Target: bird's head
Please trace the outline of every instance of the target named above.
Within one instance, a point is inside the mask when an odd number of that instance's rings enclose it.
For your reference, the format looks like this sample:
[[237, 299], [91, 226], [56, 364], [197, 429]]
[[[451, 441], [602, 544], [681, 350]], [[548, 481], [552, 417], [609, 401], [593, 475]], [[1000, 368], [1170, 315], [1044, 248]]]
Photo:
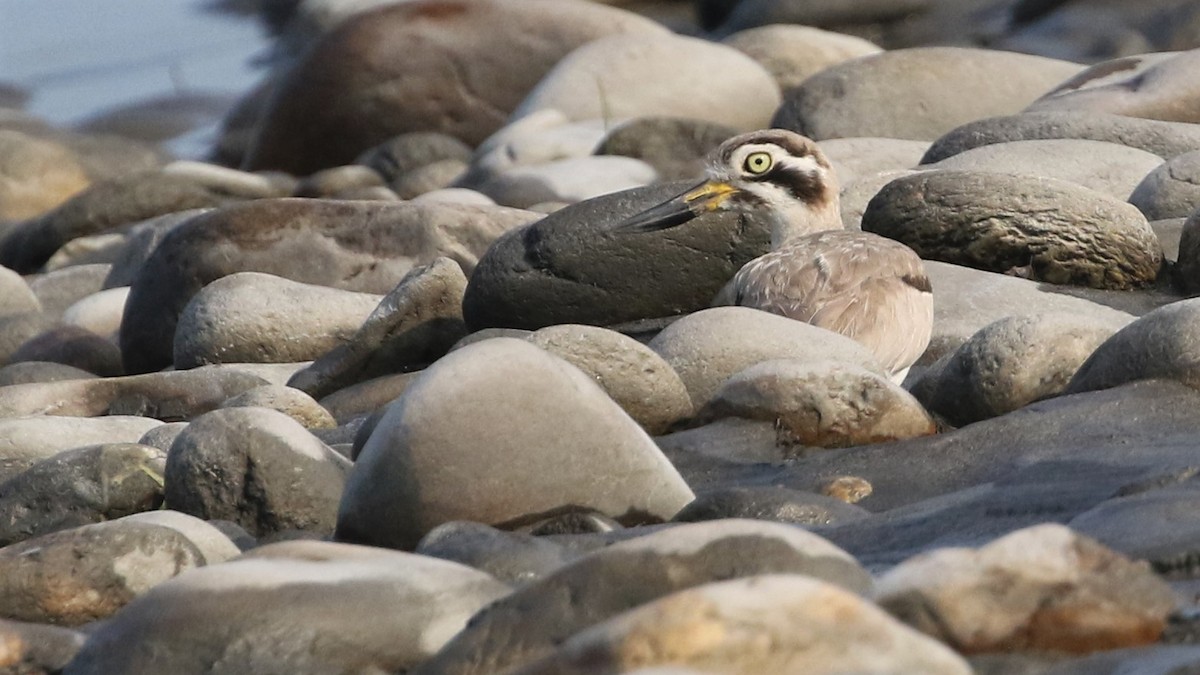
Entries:
[[769, 129], [742, 134], [726, 141], [713, 152], [708, 161], [705, 180], [698, 185], [664, 202], [631, 217], [616, 226], [618, 232], [650, 232], [681, 225], [707, 212], [719, 210], [759, 211], [773, 222], [772, 244], [777, 245], [789, 237], [798, 234], [841, 228], [836, 177], [830, 164], [815, 142], [794, 132], [780, 129]]

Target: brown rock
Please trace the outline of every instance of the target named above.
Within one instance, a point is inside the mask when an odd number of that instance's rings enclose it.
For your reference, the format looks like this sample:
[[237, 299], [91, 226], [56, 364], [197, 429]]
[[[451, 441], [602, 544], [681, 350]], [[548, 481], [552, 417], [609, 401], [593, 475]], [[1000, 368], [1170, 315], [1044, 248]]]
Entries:
[[1142, 562], [1134, 562], [1092, 540], [1055, 523], [1019, 530], [978, 549], [941, 549], [904, 562], [880, 578], [874, 596], [880, 605], [907, 623], [965, 653], [977, 653], [1016, 650], [1039, 650], [1082, 653], [1156, 643], [1176, 605], [1171, 589]]
[[33, 137], [14, 130], [0, 129], [0, 222], [22, 220], [40, 215], [56, 207], [90, 184], [90, 179], [69, 150], [54, 142]]
[[864, 230], [899, 240], [913, 248], [922, 257], [1059, 284], [1123, 290], [1150, 286], [1155, 280], [1162, 264], [1162, 248], [1144, 216], [1133, 205], [1065, 181], [1027, 176], [965, 171], [931, 171], [900, 178], [886, 185], [870, 202], [861, 223]]
[[387, 6], [352, 17], [321, 39], [281, 82], [268, 103], [245, 164], [248, 169], [279, 169], [299, 174], [353, 161], [359, 153], [400, 133], [437, 130], [476, 145], [501, 126], [524, 96], [562, 57], [580, 45], [605, 35], [628, 32], [664, 34], [662, 26], [627, 12], [576, 0], [549, 3], [530, 0], [420, 0]]
[[829, 448], [854, 446], [932, 434], [937, 430], [934, 422], [912, 395], [882, 376], [855, 365], [830, 361], [807, 362], [777, 360], [758, 363], [729, 378], [696, 417], [705, 423], [728, 416], [774, 422], [779, 444], [785, 447], [803, 446]]

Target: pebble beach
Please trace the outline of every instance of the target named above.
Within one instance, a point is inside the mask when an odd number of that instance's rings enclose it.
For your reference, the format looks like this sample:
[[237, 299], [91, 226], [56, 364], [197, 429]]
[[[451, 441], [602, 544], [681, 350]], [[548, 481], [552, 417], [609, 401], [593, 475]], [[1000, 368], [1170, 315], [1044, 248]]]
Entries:
[[[1200, 0], [119, 0], [0, 1], [0, 675], [610, 675], [1180, 675], [1200, 665], [1200, 183]], [[732, 291], [759, 257], [779, 248], [780, 218], [824, 206], [841, 237], [883, 237], [921, 269], [904, 281], [933, 301], [932, 322], [873, 307], [883, 344]], [[698, 181], [730, 180], [729, 147], [767, 128], [811, 138], [813, 194], [699, 207], [668, 229], [622, 230], [653, 206], [695, 199]], [[839, 258], [818, 256], [819, 282], [760, 273], [762, 284], [836, 284]], [[927, 343], [902, 369], [879, 355], [891, 344]]]

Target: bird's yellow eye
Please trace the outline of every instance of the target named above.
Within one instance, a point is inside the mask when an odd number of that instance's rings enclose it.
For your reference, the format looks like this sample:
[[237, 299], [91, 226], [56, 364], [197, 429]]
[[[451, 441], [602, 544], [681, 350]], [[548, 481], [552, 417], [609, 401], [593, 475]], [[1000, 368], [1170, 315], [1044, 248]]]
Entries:
[[760, 151], [749, 154], [746, 158], [743, 165], [745, 171], [753, 175], [761, 175], [767, 173], [773, 167], [773, 159], [769, 153]]

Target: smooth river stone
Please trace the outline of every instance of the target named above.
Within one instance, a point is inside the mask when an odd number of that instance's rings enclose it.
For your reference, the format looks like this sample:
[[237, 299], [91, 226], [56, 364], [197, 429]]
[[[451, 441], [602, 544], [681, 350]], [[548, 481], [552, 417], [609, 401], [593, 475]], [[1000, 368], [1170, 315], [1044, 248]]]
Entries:
[[1151, 220], [1158, 220], [1188, 216], [1200, 208], [1200, 150], [1182, 154], [1172, 158], [1145, 177], [1128, 198], [1129, 202], [1136, 206]]
[[0, 483], [0, 547], [55, 531], [106, 521], [157, 508], [163, 500], [163, 476], [166, 454], [157, 448], [133, 443], [104, 443], [60, 452], [35, 464], [6, 482]]
[[228, 398], [268, 383], [264, 378], [236, 367], [224, 366], [212, 366], [184, 371], [169, 371], [132, 376], [18, 384], [0, 388], [0, 418], [30, 415], [54, 415], [76, 417], [88, 417], [126, 414], [157, 418], [168, 421], [181, 421], [217, 408]]
[[[0, 616], [19, 620], [75, 626], [110, 617], [129, 602], [167, 580], [191, 569], [228, 559], [237, 553], [236, 547], [207, 524], [175, 513], [167, 520], [157, 513], [131, 515], [114, 520], [52, 533], [0, 549]], [[181, 518], [193, 522], [179, 524]]]
[[894, 616], [965, 653], [1039, 650], [1086, 654], [1095, 651], [1157, 643], [1176, 604], [1170, 587], [1142, 561], [1136, 562], [1058, 523], [1031, 527], [1008, 534], [976, 550], [957, 548], [940, 549], [902, 563], [881, 576], [874, 599]]
[[166, 501], [172, 508], [207, 520], [218, 519], [234, 522], [257, 538], [289, 531], [309, 532], [322, 537], [332, 533], [350, 462], [313, 436], [297, 421], [278, 411], [259, 407], [235, 407], [214, 411], [196, 418], [176, 437], [167, 455], [164, 477]]
[[925, 406], [957, 427], [1014, 411], [1030, 403], [1062, 393], [1078, 369], [1101, 343], [1130, 321], [1124, 318], [1098, 317], [1067, 313], [1016, 314], [990, 324], [971, 337], [954, 352], [933, 365], [912, 384], [910, 390]]
[[[917, 168], [937, 170], [967, 170], [1032, 175], [1069, 181], [1108, 195], [1122, 201], [1127, 200], [1141, 182], [1164, 164], [1162, 158], [1147, 151], [1115, 143], [1082, 139], [1043, 139], [991, 144], [971, 149], [934, 163], [923, 165]], [[1153, 217], [1143, 209], [1148, 218]]]
[[965, 660], [948, 647], [907, 627], [869, 601], [830, 584], [802, 575], [762, 575], [691, 588], [651, 602], [574, 635], [549, 656], [516, 671], [511, 675], [613, 675], [630, 672], [630, 666], [688, 666], [704, 672], [750, 675], [760, 673], [801, 673], [819, 675], [865, 672], [898, 672], [931, 675], [967, 675], [973, 672]]
[[430, 529], [453, 520], [471, 520], [491, 524], [517, 522], [572, 509], [593, 509], [627, 522], [666, 521], [694, 497], [691, 491], [643, 430], [582, 371], [517, 338], [496, 338], [456, 350], [433, 365], [387, 409], [357, 459], [342, 500], [337, 529], [337, 539], [410, 550]]
[[1067, 388], [1067, 394], [1106, 389], [1142, 379], [1171, 379], [1200, 390], [1200, 299], [1189, 299], [1167, 305], [1150, 312], [1123, 328], [1099, 346], [1077, 371]]
[[135, 443], [151, 428], [161, 425], [159, 421], [143, 417], [123, 416], [108, 416], [94, 419], [86, 418], [43, 416], [0, 418], [0, 482], [6, 481], [39, 462], [67, 450], [104, 443]]
[[789, 359], [808, 362], [830, 360], [857, 365], [877, 374], [883, 374], [883, 368], [867, 348], [847, 337], [809, 324], [759, 310], [743, 307], [716, 307], [693, 313], [673, 323], [661, 332], [649, 343], [649, 347], [665, 359], [681, 377], [695, 405], [699, 407], [711, 400], [730, 377], [754, 364], [770, 360]]
[[73, 675], [156, 675], [162, 673], [363, 673], [406, 672], [429, 657], [482, 607], [508, 593], [508, 587], [484, 573], [454, 563], [410, 554], [334, 543], [309, 541], [278, 543], [258, 548], [239, 559], [190, 571], [152, 589], [90, 634], [87, 643], [64, 672]]
[[665, 36], [641, 33], [600, 38], [577, 49], [560, 61], [539, 83], [513, 113], [514, 120], [543, 109], [558, 110], [574, 121], [597, 119], [619, 121], [643, 116], [668, 115], [687, 117], [729, 126], [742, 132], [767, 127], [780, 101], [779, 87], [769, 73], [754, 60], [737, 50], [711, 41], [676, 35]]
[[181, 370], [209, 364], [258, 362], [285, 363], [313, 360], [348, 340], [375, 308], [382, 296], [296, 282], [269, 274], [242, 272], [223, 277], [207, 285], [191, 299], [180, 315], [174, 342], [174, 367]]
[[147, 259], [132, 286], [121, 331], [121, 348], [128, 373], [155, 371], [171, 363], [175, 330], [179, 315], [195, 293], [212, 281], [237, 272], [264, 272], [296, 281], [355, 291], [382, 294], [391, 290], [411, 268], [447, 255], [468, 270], [502, 232], [535, 219], [534, 213], [504, 208], [382, 202], [286, 199], [256, 201], [204, 214], [174, 228]]
[[787, 93], [771, 124], [820, 140], [850, 137], [883, 137], [931, 141], [962, 124], [985, 117], [1017, 113], [1044, 92], [1081, 70], [1078, 64], [1030, 55], [990, 50], [953, 47], [924, 47], [890, 51], [845, 62], [821, 71]]
[[1085, 111], [1046, 111], [988, 118], [970, 122], [948, 132], [936, 140], [922, 159], [922, 163], [932, 163], [973, 148], [991, 144], [1025, 140], [1056, 139], [1085, 139], [1117, 143], [1150, 152], [1166, 159], [1188, 152], [1200, 149], [1200, 125], [1133, 118], [1105, 113]]
[[913, 248], [921, 257], [999, 272], [1016, 273], [1039, 281], [1104, 289], [1127, 290], [1153, 285], [1162, 264], [1162, 248], [1144, 216], [1132, 205], [1075, 184], [1052, 179], [972, 171], [931, 171], [900, 178], [886, 185], [870, 202], [861, 222], [864, 230], [895, 239]]
[[675, 592], [721, 580], [765, 574], [803, 574], [853, 593], [866, 593], [871, 587], [870, 576], [849, 556], [817, 535], [792, 526], [748, 520], [730, 519], [672, 527], [607, 546], [597, 550], [521, 588], [481, 612], [465, 630], [448, 643], [442, 651], [415, 671], [414, 675], [481, 675], [487, 673], [509, 673], [552, 652], [560, 642], [591, 626]]

